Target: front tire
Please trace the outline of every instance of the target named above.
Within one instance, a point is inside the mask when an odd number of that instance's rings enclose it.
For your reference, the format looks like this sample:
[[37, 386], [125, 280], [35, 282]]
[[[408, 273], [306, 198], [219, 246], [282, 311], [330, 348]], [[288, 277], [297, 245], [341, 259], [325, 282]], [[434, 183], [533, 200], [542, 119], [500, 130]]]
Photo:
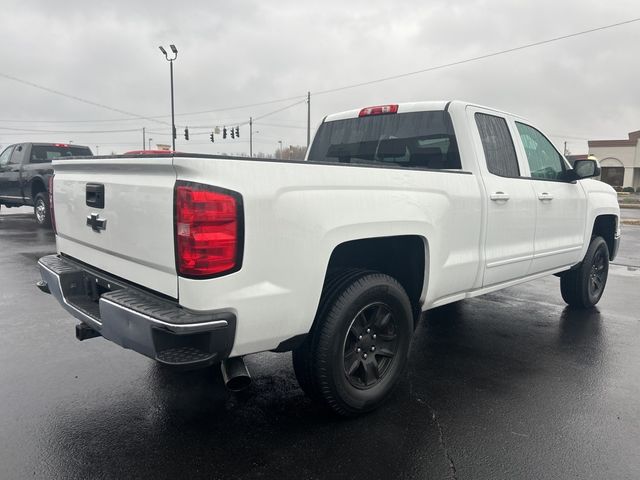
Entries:
[[609, 252], [608, 247], [605, 241], [602, 237], [597, 236], [592, 238], [585, 257], [578, 267], [563, 274], [561, 278], [561, 293], [564, 300], [568, 305], [578, 308], [590, 308], [596, 305], [603, 294], [608, 276], [609, 264]]
[[34, 212], [37, 223], [39, 227], [44, 228], [51, 228], [51, 219], [50, 214], [49, 201], [48, 196], [46, 192], [41, 192], [36, 195], [34, 202]]
[[294, 370], [303, 389], [313, 398], [323, 403], [336, 413], [345, 416], [352, 416], [373, 410], [387, 400], [405, 370], [413, 326], [411, 303], [403, 287], [392, 277], [378, 273], [352, 271], [340, 277], [342, 281], [333, 282], [333, 288], [325, 289], [314, 326], [306, 341], [293, 354]]

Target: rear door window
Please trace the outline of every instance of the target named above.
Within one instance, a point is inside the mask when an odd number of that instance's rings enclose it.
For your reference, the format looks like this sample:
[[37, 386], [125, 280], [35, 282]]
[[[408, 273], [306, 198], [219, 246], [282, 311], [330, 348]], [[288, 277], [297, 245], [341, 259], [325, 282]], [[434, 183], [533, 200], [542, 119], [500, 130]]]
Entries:
[[519, 177], [520, 173], [517, 156], [511, 135], [505, 119], [497, 116], [481, 113], [475, 113], [475, 119], [479, 132], [487, 165], [488, 171], [493, 174], [504, 177]]
[[456, 139], [448, 112], [444, 111], [428, 111], [393, 114], [376, 115], [325, 122], [320, 126], [312, 144], [308, 159], [311, 162], [361, 164], [429, 169], [461, 169], [461, 164]]

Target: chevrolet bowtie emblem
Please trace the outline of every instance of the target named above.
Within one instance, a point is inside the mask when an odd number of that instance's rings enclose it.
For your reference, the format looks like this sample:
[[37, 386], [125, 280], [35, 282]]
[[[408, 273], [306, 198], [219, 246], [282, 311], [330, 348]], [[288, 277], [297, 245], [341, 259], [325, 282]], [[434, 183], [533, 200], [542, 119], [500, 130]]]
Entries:
[[99, 214], [95, 213], [91, 213], [86, 220], [86, 225], [91, 227], [93, 231], [99, 232], [106, 229], [106, 225], [107, 221], [106, 219], [100, 219]]

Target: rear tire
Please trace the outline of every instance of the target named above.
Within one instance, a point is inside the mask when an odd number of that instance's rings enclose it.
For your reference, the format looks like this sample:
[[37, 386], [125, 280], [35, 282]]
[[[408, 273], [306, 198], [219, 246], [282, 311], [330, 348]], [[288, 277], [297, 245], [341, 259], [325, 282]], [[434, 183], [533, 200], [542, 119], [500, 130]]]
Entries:
[[596, 305], [603, 294], [608, 276], [609, 262], [609, 252], [608, 247], [605, 241], [602, 237], [597, 236], [592, 238], [586, 254], [583, 260], [578, 267], [565, 273], [561, 277], [561, 293], [564, 300], [568, 305], [578, 308], [590, 308]]
[[392, 277], [378, 273], [354, 270], [349, 270], [332, 276], [328, 280], [322, 296], [319, 310], [313, 327], [305, 342], [293, 352], [294, 371], [303, 390], [314, 399], [321, 402], [340, 415], [352, 416], [373, 410], [382, 404], [389, 396], [398, 382], [406, 366], [413, 325], [411, 303], [403, 287]]
[[46, 192], [40, 192], [35, 196], [34, 203], [34, 213], [38, 226], [42, 228], [51, 228], [51, 219], [50, 214], [49, 201], [48, 196]]

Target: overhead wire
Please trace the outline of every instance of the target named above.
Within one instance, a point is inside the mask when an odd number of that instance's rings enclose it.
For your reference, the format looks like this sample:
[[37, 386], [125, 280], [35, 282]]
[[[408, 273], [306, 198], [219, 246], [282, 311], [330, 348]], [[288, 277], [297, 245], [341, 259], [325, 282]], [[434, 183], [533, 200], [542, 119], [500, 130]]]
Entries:
[[0, 126], [0, 130], [6, 130], [20, 132], [43, 133], [66, 133], [79, 134], [118, 133], [135, 132], [139, 132], [142, 130], [140, 128], [132, 129], [103, 130], [51, 130], [33, 129], [29, 129], [6, 127]]
[[70, 94], [26, 80], [1, 72], [0, 73], [0, 77], [1, 77], [39, 89], [50, 93], [74, 100], [100, 108], [112, 111], [141, 119], [154, 121], [158, 123], [166, 124], [167, 122], [162, 121], [149, 117], [140, 115], [107, 105]]
[[611, 24], [555, 37], [489, 53], [452, 62], [424, 68], [409, 72], [383, 77], [376, 79], [313, 92], [314, 96], [322, 95], [388, 81], [407, 77], [433, 71], [456, 66], [489, 58], [526, 49], [592, 33], [625, 25], [640, 21], [640, 17]]
[[[460, 65], [556, 42], [630, 24], [640, 21], [640, 17], [623, 21], [525, 44], [460, 60], [393, 75], [318, 91], [314, 91], [313, 96], [323, 95], [407, 77]], [[0, 77], [20, 83], [57, 95], [97, 107], [126, 115], [135, 118], [96, 120], [56, 120], [40, 123], [80, 123], [122, 121], [127, 121], [135, 119], [152, 121], [171, 126], [168, 122], [159, 119], [168, 117], [168, 115], [147, 116], [134, 113], [70, 94], [1, 72]], [[180, 117], [242, 109], [294, 100], [299, 100], [292, 104], [253, 118], [254, 122], [302, 103], [306, 102], [306, 96], [297, 95], [289, 97], [235, 106], [179, 113], [175, 115]], [[44, 133], [100, 133], [97, 131], [40, 131]], [[246, 121], [237, 125], [244, 126], [250, 122]], [[29, 120], [18, 120], [14, 122], [29, 122]], [[107, 133], [120, 133], [114, 130]], [[12, 130], [7, 127], [1, 127], [7, 130]], [[19, 132], [19, 129], [12, 129]], [[138, 131], [138, 129], [128, 131]]]

